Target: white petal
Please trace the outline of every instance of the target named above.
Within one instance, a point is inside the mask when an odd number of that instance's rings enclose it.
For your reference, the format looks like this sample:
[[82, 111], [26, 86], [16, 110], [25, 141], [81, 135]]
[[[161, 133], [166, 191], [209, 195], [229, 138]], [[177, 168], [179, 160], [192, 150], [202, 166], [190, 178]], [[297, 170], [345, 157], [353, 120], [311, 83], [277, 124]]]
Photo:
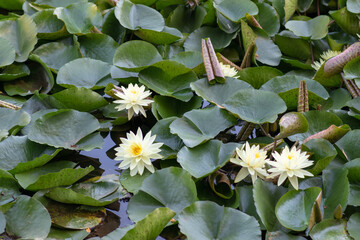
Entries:
[[249, 173], [247, 169], [248, 168], [242, 168], [237, 175], [234, 181], [235, 183], [239, 182], [244, 179], [248, 174], [249, 176]]

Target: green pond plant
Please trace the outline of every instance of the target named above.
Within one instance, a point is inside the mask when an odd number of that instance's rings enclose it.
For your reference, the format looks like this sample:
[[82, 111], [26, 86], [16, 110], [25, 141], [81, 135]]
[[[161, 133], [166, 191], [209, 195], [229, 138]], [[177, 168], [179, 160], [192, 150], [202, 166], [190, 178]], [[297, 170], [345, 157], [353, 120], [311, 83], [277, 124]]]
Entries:
[[[360, 4], [356, 0], [33, 0], [0, 0], [0, 239], [127, 239], [131, 240], [176, 239], [202, 240], [307, 239], [319, 240], [336, 239], [360, 239], [360, 28]], [[85, 157], [95, 151], [100, 151], [110, 157], [116, 174], [102, 174], [101, 164], [105, 160]], [[120, 216], [123, 223], [128, 216], [130, 223], [120, 226], [113, 213], [119, 203], [126, 207], [127, 216]], [[108, 151], [104, 145], [104, 138], [113, 140], [114, 146]]]

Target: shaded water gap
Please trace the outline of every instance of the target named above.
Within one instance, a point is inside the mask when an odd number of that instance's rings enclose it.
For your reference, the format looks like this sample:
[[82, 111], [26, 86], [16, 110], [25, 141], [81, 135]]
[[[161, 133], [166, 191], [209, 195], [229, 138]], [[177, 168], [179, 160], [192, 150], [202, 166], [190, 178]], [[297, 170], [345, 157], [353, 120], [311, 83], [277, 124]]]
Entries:
[[[115, 229], [120, 227], [122, 228], [134, 224], [128, 217], [127, 210], [128, 203], [128, 199], [123, 200], [119, 199], [118, 201], [106, 207], [107, 212], [107, 216], [103, 222], [99, 227], [95, 227], [94, 232], [90, 234], [88, 238], [97, 236], [102, 237], [108, 234], [111, 229], [115, 230]], [[81, 151], [79, 156], [84, 156], [96, 159], [102, 164], [94, 171], [102, 172], [102, 176], [111, 174], [115, 174], [120, 176], [121, 172], [118, 168], [119, 161], [112, 160], [115, 156], [115, 152], [114, 148], [118, 146], [111, 137], [112, 136], [109, 131], [104, 139], [104, 145], [102, 149], [94, 149], [90, 151]], [[166, 240], [159, 236], [156, 240]]]

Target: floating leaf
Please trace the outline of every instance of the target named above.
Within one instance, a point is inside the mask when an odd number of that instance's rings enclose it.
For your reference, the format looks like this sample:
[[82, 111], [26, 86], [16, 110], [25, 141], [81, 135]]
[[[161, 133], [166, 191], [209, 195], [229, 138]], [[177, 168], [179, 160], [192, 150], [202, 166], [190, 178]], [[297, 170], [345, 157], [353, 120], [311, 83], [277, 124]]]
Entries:
[[323, 181], [323, 186], [324, 192], [323, 196], [324, 200], [323, 205], [324, 203], [324, 218], [333, 218], [335, 210], [339, 204], [344, 210], [346, 208], [348, 200], [349, 188], [349, 181], [347, 177], [348, 171], [346, 168], [333, 168], [328, 170], [324, 170], [322, 175]]
[[292, 31], [295, 35], [309, 39], [314, 40], [322, 39], [323, 38], [327, 35], [328, 31], [328, 25], [330, 21], [330, 20], [329, 16], [321, 15], [307, 21], [295, 20], [288, 21], [285, 25], [286, 28]]
[[185, 33], [191, 33], [202, 25], [205, 16], [207, 12], [204, 7], [200, 6], [198, 6], [194, 9], [187, 8], [186, 6], [182, 5], [178, 5], [175, 9], [171, 14], [167, 20], [167, 25], [170, 27], [177, 28], [180, 32]]
[[66, 87], [77, 86], [75, 87], [95, 88], [102, 88], [100, 87], [108, 85], [101, 82], [101, 81], [109, 77], [110, 73], [110, 68], [111, 66], [107, 63], [98, 60], [87, 58], [81, 58], [69, 62], [60, 68], [56, 79], [57, 83]]
[[159, 12], [154, 9], [144, 5], [139, 4], [135, 4], [128, 0], [120, 0], [117, 4], [115, 10], [115, 17], [119, 20], [120, 24], [126, 28], [131, 30], [146, 29], [157, 31], [162, 31], [164, 27], [164, 20], [162, 16]]
[[156, 44], [169, 44], [177, 41], [181, 39], [183, 36], [181, 32], [175, 28], [172, 28], [165, 26], [163, 30], [160, 32], [152, 30], [146, 29], [140, 29], [135, 32], [136, 35], [140, 38], [151, 43]]
[[282, 72], [275, 68], [270, 67], [266, 66], [262, 66], [260, 67], [254, 67], [242, 69], [238, 74], [240, 79], [250, 84], [256, 89], [258, 89], [264, 84], [271, 79], [276, 77], [279, 76], [283, 75]]
[[63, 239], [77, 239], [81, 240], [86, 238], [89, 234], [86, 230], [67, 230], [55, 228], [51, 228], [49, 235], [47, 237], [48, 240]]
[[157, 62], [163, 60], [159, 53], [157, 49], [151, 44], [144, 41], [134, 40], [133, 41], [129, 41], [123, 44], [119, 47], [117, 49], [114, 56], [114, 65], [120, 68], [131, 71], [135, 71], [137, 72]]
[[257, 49], [255, 55], [255, 59], [260, 62], [271, 66], [275, 66], [279, 65], [281, 58], [282, 55], [280, 50], [278, 46], [270, 39], [263, 38], [261, 37], [257, 37], [256, 40], [256, 47]]
[[276, 204], [281, 197], [286, 193], [287, 189], [281, 186], [279, 187], [270, 182], [260, 181], [262, 180], [256, 180], [254, 186], [253, 190], [253, 194], [254, 202], [256, 207], [256, 211], [265, 227], [269, 231], [274, 231], [279, 230], [281, 226], [275, 215], [275, 208]]
[[17, 200], [15, 204], [5, 213], [6, 221], [6, 229], [9, 234], [17, 236], [25, 239], [46, 238], [50, 230], [51, 224], [51, 219], [49, 214], [45, 207], [37, 200], [33, 198], [27, 196], [21, 195]]
[[26, 0], [3, 0], [5, 1], [1, 1], [0, 6], [0, 8], [11, 10], [22, 10], [22, 6], [25, 1]]
[[185, 113], [183, 117], [177, 119], [171, 123], [170, 128], [171, 133], [176, 134], [183, 140], [186, 146], [190, 147], [194, 147], [206, 141], [211, 139], [217, 135], [220, 131], [224, 130], [229, 127], [236, 124], [236, 119], [224, 110], [217, 107], [213, 107], [205, 109], [197, 110], [193, 110]]
[[344, 165], [347, 170], [348, 168], [348, 179], [350, 183], [352, 183], [359, 184], [360, 182], [359, 172], [360, 168], [360, 159], [358, 158], [355, 159], [348, 162]]
[[177, 156], [177, 160], [183, 168], [196, 178], [202, 178], [214, 172], [224, 166], [229, 160], [232, 156], [238, 144], [234, 143], [222, 144], [221, 141], [216, 140], [212, 140], [197, 146], [193, 148], [183, 147], [179, 152]]
[[54, 8], [61, 7], [65, 7], [73, 3], [87, 2], [86, 1], [88, 0], [64, 0], [60, 1], [56, 0], [37, 0], [33, 3], [41, 7], [49, 7]]
[[310, 235], [314, 240], [333, 239], [341, 239], [348, 240], [352, 239], [346, 234], [346, 221], [344, 220], [328, 219], [326, 219], [321, 222], [315, 225], [314, 228], [310, 231]]
[[64, 161], [58, 161], [56, 162], [49, 163], [41, 167], [35, 168], [31, 170], [15, 174], [15, 176], [19, 183], [23, 188], [31, 191], [35, 191], [59, 186], [65, 186], [70, 185], [74, 183], [93, 170], [95, 169], [91, 166], [84, 169], [81, 168], [77, 169], [73, 169], [76, 164], [72, 162]]
[[170, 167], [155, 172], [143, 181], [140, 191], [133, 197], [131, 199], [128, 206], [128, 212], [130, 219], [136, 222], [140, 220], [155, 209], [157, 208], [166, 206], [177, 213], [181, 213], [182, 209], [188, 206], [197, 200], [197, 197], [195, 184], [191, 177], [191, 175], [181, 168]]
[[7, 38], [0, 37], [0, 67], [6, 66], [9, 65], [14, 62], [15, 58], [15, 49], [14, 47], [9, 40], [5, 39]]
[[91, 30], [95, 27], [100, 27], [102, 22], [102, 18], [101, 14], [98, 10], [97, 6], [95, 4], [86, 2], [81, 2], [77, 3], [74, 3], [65, 7], [59, 7], [54, 10], [54, 14], [61, 20], [65, 23], [67, 31], [72, 34], [84, 34], [91, 33]]
[[218, 11], [226, 17], [233, 22], [240, 22], [240, 19], [244, 17], [245, 17], [246, 12], [247, 13], [251, 15], [257, 15], [258, 11], [256, 4], [249, 0], [226, 0], [219, 2], [220, 3], [215, 2], [214, 6], [217, 11]]
[[[353, 13], [348, 11], [346, 7], [335, 11], [330, 11], [329, 13], [330, 15], [335, 21], [340, 28], [344, 30], [344, 32], [348, 33], [354, 36], [359, 32], [360, 28], [358, 24], [356, 24], [357, 20], [357, 15]], [[350, 2], [352, 1], [347, 1]]]
[[[292, 57], [303, 60], [307, 60], [307, 59], [311, 58], [311, 54], [310, 47], [309, 43], [306, 40], [296, 36], [292, 32], [288, 31], [282, 31], [282, 32], [276, 35], [275, 36], [275, 42], [283, 54]], [[296, 48], [293, 47], [296, 46]]]
[[10, 65], [4, 68], [4, 69], [0, 74], [0, 81], [10, 81], [19, 78], [27, 76], [30, 74], [30, 69], [25, 64], [21, 63], [14, 63]]
[[89, 112], [95, 110], [108, 104], [108, 102], [99, 94], [98, 93], [86, 88], [70, 88], [56, 93], [52, 95], [53, 97], [70, 109], [74, 109], [80, 111]]
[[[313, 187], [303, 190], [292, 190], [288, 192], [281, 197], [276, 205], [275, 213], [278, 220], [283, 226], [292, 230], [299, 231], [303, 231], [308, 227], [311, 211], [315, 201], [320, 193], [321, 193], [321, 189], [317, 187]], [[296, 215], [296, 218], [292, 217]]]
[[8, 131], [10, 131], [16, 127], [22, 127], [27, 125], [30, 121], [30, 115], [26, 112], [22, 110], [16, 110], [5, 108], [0, 108], [0, 129]]
[[189, 240], [200, 239], [214, 239], [218, 238], [223, 239], [233, 240], [241, 238], [245, 240], [250, 239], [261, 239], [261, 233], [258, 222], [252, 217], [235, 209], [226, 207], [220, 206], [213, 202], [207, 201], [198, 201], [183, 210], [179, 216], [179, 225], [180, 231], [186, 235]]
[[76, 110], [58, 110], [58, 111], [45, 114], [36, 120], [34, 124], [29, 129], [28, 137], [31, 141], [56, 147], [61, 147], [69, 149], [77, 149], [76, 145], [80, 140], [96, 130], [100, 127], [98, 120], [89, 113], [74, 111]]
[[[4, 205], [8, 203], [13, 202], [21, 194], [20, 191], [20, 187], [15, 178], [8, 172], [0, 169], [0, 193], [1, 191], [0, 205]], [[0, 231], [1, 233], [1, 228]]]
[[[33, 22], [32, 18], [27, 15], [23, 15], [17, 19], [13, 21], [9, 20], [0, 22], [0, 37], [8, 40], [14, 47], [16, 55], [15, 56], [15, 61], [20, 62], [25, 62], [28, 58], [30, 53], [34, 48], [37, 42], [36, 34], [37, 34], [36, 28], [36, 24]], [[8, 44], [3, 46], [5, 47], [9, 44], [3, 41], [2, 44]], [[11, 47], [5, 51], [11, 51]]]
[[120, 181], [122, 187], [124, 187], [128, 193], [129, 192], [135, 194], [137, 194], [144, 180], [151, 174], [149, 171], [145, 171], [143, 175], [138, 175], [132, 176], [130, 175], [130, 171], [128, 168], [121, 173], [119, 181]]
[[154, 91], [164, 96], [171, 96], [180, 100], [187, 102], [192, 98], [193, 94], [190, 88], [190, 83], [197, 80], [197, 76], [192, 70], [187, 68], [183, 65], [174, 61], [166, 60], [155, 63], [149, 67], [143, 70], [139, 74], [139, 81]]
[[60, 38], [65, 36], [69, 34], [66, 30], [64, 23], [60, 20], [54, 14], [54, 9], [44, 9], [32, 15], [32, 17], [37, 27], [37, 36], [42, 39], [47, 39], [52, 40]]
[[349, 131], [343, 138], [336, 142], [337, 147], [338, 147], [343, 154], [345, 154], [346, 159], [351, 160], [358, 158], [360, 158], [360, 149], [354, 147], [355, 145], [356, 147], [359, 142], [360, 144], [360, 130], [358, 129], [354, 129], [356, 130]]
[[349, 233], [351, 237], [355, 239], [360, 238], [360, 230], [359, 232], [360, 226], [360, 213], [355, 213], [351, 215], [348, 222], [347, 223], [347, 230]]

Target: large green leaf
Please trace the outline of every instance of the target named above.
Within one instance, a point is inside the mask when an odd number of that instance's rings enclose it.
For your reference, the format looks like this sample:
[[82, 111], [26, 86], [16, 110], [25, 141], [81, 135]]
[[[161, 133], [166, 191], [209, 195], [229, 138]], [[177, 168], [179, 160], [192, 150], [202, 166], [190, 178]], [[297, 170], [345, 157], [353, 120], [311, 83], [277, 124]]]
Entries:
[[163, 30], [160, 32], [152, 30], [146, 29], [140, 29], [135, 32], [136, 35], [142, 39], [146, 41], [151, 43], [160, 45], [161, 44], [169, 44], [177, 41], [181, 39], [183, 36], [181, 32], [175, 28], [172, 28], [165, 26]]
[[41, 167], [35, 168], [31, 170], [15, 174], [15, 176], [19, 183], [23, 188], [31, 191], [35, 191], [54, 187], [71, 185], [93, 170], [95, 169], [91, 166], [84, 169], [80, 168], [76, 169], [72, 169], [75, 167], [76, 163], [71, 162], [67, 161], [58, 161], [49, 163]]
[[64, 36], [68, 35], [68, 32], [66, 30], [64, 23], [60, 20], [54, 14], [54, 10], [52, 9], [44, 9], [32, 15], [32, 17], [37, 27], [37, 36], [42, 39], [47, 39], [51, 40], [60, 38]]
[[36, 49], [33, 53], [34, 54], [38, 56], [46, 65], [54, 71], [56, 72], [63, 66], [67, 63], [82, 57], [77, 43], [72, 44], [68, 44], [61, 42], [51, 42], [42, 45]]
[[19, 78], [27, 76], [30, 74], [30, 70], [25, 63], [14, 63], [4, 68], [2, 72], [0, 74], [0, 80], [3, 81], [10, 81]]
[[4, 232], [5, 231], [6, 221], [4, 214], [1, 212], [0, 213], [0, 232]]
[[22, 110], [16, 110], [5, 108], [0, 108], [0, 128], [1, 130], [10, 131], [16, 127], [18, 126], [21, 127], [26, 126], [30, 121], [30, 115], [26, 112]]
[[252, 67], [243, 69], [238, 73], [239, 75], [239, 79], [243, 80], [252, 85], [255, 89], [259, 89], [262, 85], [271, 79], [276, 77], [279, 76], [283, 75], [282, 72], [275, 68], [264, 66], [260, 66], [262, 67]]
[[269, 231], [274, 231], [279, 230], [281, 226], [275, 215], [275, 210], [276, 204], [281, 197], [287, 192], [287, 189], [283, 187], [278, 187], [270, 182], [266, 182], [261, 180], [257, 180], [254, 185], [253, 191], [253, 195], [254, 201], [256, 207], [256, 211], [265, 227]]
[[25, 239], [34, 239], [38, 238], [42, 239], [46, 238], [50, 230], [51, 224], [51, 219], [49, 214], [45, 207], [37, 200], [24, 195], [19, 197], [14, 205], [5, 213], [6, 221], [6, 231], [10, 234]]
[[2, 8], [10, 10], [22, 10], [22, 6], [25, 1], [26, 0], [4, 0], [0, 2], [0, 8]]
[[274, 8], [268, 4], [266, 3], [258, 3], [257, 6], [259, 10], [259, 12], [257, 18], [260, 25], [265, 31], [269, 36], [273, 36], [279, 31], [280, 27], [280, 19], [278, 14]]
[[316, 187], [312, 187], [304, 190], [292, 190], [288, 192], [281, 197], [276, 205], [275, 213], [277, 218], [282, 225], [287, 228], [292, 230], [299, 231], [303, 231], [308, 227], [310, 215], [315, 201], [321, 193], [321, 188]]
[[348, 171], [346, 168], [332, 168], [324, 171], [322, 177], [323, 179], [323, 187], [324, 191], [323, 195], [324, 201], [324, 218], [333, 218], [334, 212], [339, 204], [344, 211], [348, 203], [349, 185], [349, 181], [347, 177]]
[[78, 240], [82, 240], [86, 238], [89, 234], [86, 230], [66, 230], [52, 227], [49, 234], [46, 239], [48, 240], [65, 239]]
[[1, 142], [0, 143], [0, 169], [6, 170], [10, 170], [13, 174], [29, 170], [33, 168], [38, 167], [43, 165], [52, 159], [60, 151], [45, 145], [41, 145], [32, 141], [28, 140], [27, 136], [11, 136]]
[[135, 71], [139, 71], [143, 69], [152, 64], [162, 60], [162, 58], [157, 49], [151, 44], [144, 41], [135, 40], [133, 41], [129, 41], [121, 45], [117, 49], [114, 55], [114, 60], [113, 58], [114, 65], [118, 67], [126, 70]]
[[218, 239], [235, 240], [242, 239], [246, 240], [261, 239], [261, 231], [258, 222], [252, 217], [235, 209], [226, 207], [220, 206], [213, 202], [207, 201], [198, 201], [183, 210], [179, 216], [179, 225], [180, 231], [186, 235], [188, 240], [203, 240]]
[[135, 194], [137, 194], [141, 187], [142, 183], [151, 173], [148, 171], [144, 172], [144, 174], [140, 175], [138, 174], [134, 176], [132, 176], [130, 175], [130, 171], [131, 170], [127, 169], [122, 172], [121, 173], [119, 180], [122, 187], [128, 192]]
[[186, 146], [190, 147], [194, 147], [206, 141], [211, 139], [217, 135], [220, 131], [224, 130], [229, 127], [236, 124], [236, 118], [231, 115], [226, 111], [215, 106], [215, 107], [197, 110], [193, 110], [185, 113], [183, 117], [177, 119], [171, 123], [170, 128], [171, 133], [176, 134], [183, 140]]
[[0, 38], [0, 67], [6, 66], [9, 65], [14, 62], [15, 58], [15, 49], [11, 42], [5, 38], [1, 37]]
[[65, 7], [59, 7], [54, 10], [54, 14], [61, 20], [65, 23], [66, 28], [69, 33], [74, 34], [84, 34], [91, 33], [91, 30], [95, 27], [100, 27], [102, 23], [102, 16], [95, 4], [86, 2], [81, 2], [77, 3], [74, 3]]
[[21, 194], [20, 191], [20, 187], [17, 182], [15, 178], [8, 172], [0, 169], [0, 189], [1, 195], [0, 202], [0, 206], [9, 203], [13, 201]]
[[318, 240], [331, 239], [338, 240], [336, 239], [348, 240], [352, 239], [347, 235], [346, 226], [346, 221], [344, 220], [330, 219], [326, 219], [315, 225], [311, 231], [310, 230], [310, 235], [313, 240]]
[[25, 62], [29, 56], [30, 52], [34, 49], [34, 47], [37, 42], [36, 34], [37, 34], [36, 28], [36, 24], [33, 22], [32, 18], [27, 15], [23, 15], [16, 20], [0, 21], [0, 37], [7, 39], [14, 47], [16, 55], [15, 57], [15, 61], [20, 62]]
[[360, 145], [360, 131], [358, 128], [347, 133], [343, 138], [336, 142], [337, 147], [345, 154], [345, 156], [348, 160], [352, 160], [358, 158], [360, 158], [360, 149], [353, 146], [358, 146], [359, 143]]
[[233, 22], [240, 22], [241, 18], [244, 18], [246, 13], [250, 14], [251, 15], [257, 15], [258, 11], [259, 11], [257, 6], [256, 5], [256, 4], [249, 0], [224, 0], [219, 2], [219, 3], [215, 1], [214, 8], [222, 14], [227, 18]]
[[292, 57], [303, 60], [307, 60], [307, 59], [311, 58], [311, 52], [309, 43], [306, 40], [296, 36], [292, 32], [288, 31], [283, 31], [280, 33], [275, 35], [275, 42], [283, 54]]
[[216, 140], [212, 140], [197, 146], [193, 148], [183, 147], [179, 152], [177, 156], [177, 160], [183, 168], [196, 178], [202, 178], [214, 172], [225, 165], [233, 154], [238, 144], [234, 143], [230, 143], [224, 144], [220, 141]]
[[356, 239], [360, 238], [360, 213], [356, 213], [352, 214], [347, 223], [347, 230], [352, 238]]
[[65, 7], [73, 3], [83, 2], [87, 2], [87, 0], [64, 0], [60, 1], [56, 0], [37, 0], [33, 3], [41, 7], [45, 7], [43, 8], [49, 7], [54, 8], [61, 7]]
[[334, 114], [334, 113], [322, 111], [314, 111], [316, 110], [312, 111], [304, 112], [303, 114], [307, 120], [309, 125], [309, 128], [307, 132], [303, 133], [299, 133], [288, 137], [291, 141], [302, 141], [306, 139], [308, 137], [321, 131], [326, 129], [332, 125], [333, 124], [337, 126], [343, 125], [341, 119]]
[[346, 64], [343, 69], [344, 75], [346, 79], [353, 79], [360, 78], [360, 72], [357, 66], [359, 66], [360, 58], [357, 58], [353, 59]]
[[212, 43], [215, 50], [218, 50], [227, 47], [235, 36], [236, 36], [236, 32], [235, 32], [231, 34], [227, 34], [222, 31], [218, 28], [214, 28], [206, 26], [204, 26], [197, 29], [189, 35], [187, 39], [185, 40], [184, 47], [186, 51], [201, 51], [201, 39], [208, 38], [210, 38]]
[[136, 222], [144, 218], [148, 214], [158, 207], [167, 207], [179, 214], [184, 208], [185, 208], [197, 200], [196, 186], [189, 173], [180, 168], [170, 167], [155, 172], [143, 181], [140, 191], [133, 197], [131, 199], [128, 206], [128, 213], [130, 219]]
[[139, 4], [135, 4], [128, 0], [118, 0], [115, 10], [115, 15], [118, 20], [122, 26], [126, 28], [131, 30], [146, 29], [157, 31], [162, 31], [165, 25], [164, 20], [162, 16], [159, 12], [152, 8], [144, 5]]
[[113, 60], [114, 54], [119, 45], [109, 36], [105, 34], [85, 34], [87, 35], [79, 36], [78, 40], [80, 44], [80, 49], [83, 56], [89, 58], [100, 60], [107, 63], [112, 64]]
[[75, 86], [78, 87], [92, 88], [97, 87], [95, 88], [100, 88], [100, 86], [105, 86], [108, 84], [101, 81], [109, 78], [111, 65], [102, 61], [88, 58], [81, 58], [69, 62], [60, 68], [56, 80], [58, 84], [67, 87]]
[[162, 231], [176, 213], [168, 208], [157, 208], [143, 219], [140, 221], [122, 237], [121, 236], [121, 240], [135, 240], [133, 239], [151, 240], [156, 239], [157, 237]]
[[[244, 81], [239, 80], [232, 78], [227, 77], [225, 84], [209, 84], [208, 79], [204, 78], [198, 80], [190, 84], [191, 88], [196, 92], [196, 94], [208, 101], [216, 104], [222, 107], [224, 103], [240, 89], [250, 89], [253, 87]], [[217, 94], [221, 92], [223, 94]]]
[[95, 110], [108, 104], [108, 102], [99, 94], [98, 93], [86, 88], [71, 88], [56, 93], [52, 95], [53, 97], [70, 109], [75, 109], [75, 110], [87, 112]]
[[182, 147], [184, 145], [182, 140], [176, 135], [171, 133], [170, 130], [170, 126], [173, 121], [177, 119], [176, 117], [170, 117], [172, 118], [168, 118], [160, 120], [153, 126], [151, 130], [154, 135], [156, 135], [156, 137], [155, 141], [158, 142], [164, 143], [164, 145], [170, 148], [175, 151], [175, 156], [177, 153]]
[[354, 36], [359, 32], [360, 28], [358, 24], [356, 23], [357, 21], [357, 15], [349, 11], [348, 11], [346, 7], [343, 8], [336, 11], [331, 11], [329, 12], [331, 17], [332, 17], [340, 28], [345, 32]]
[[260, 62], [267, 65], [274, 66], [278, 66], [280, 62], [282, 54], [278, 46], [270, 39], [265, 38], [261, 37], [257, 37], [256, 40], [256, 50], [255, 59]]
[[285, 112], [287, 108], [285, 102], [276, 94], [272, 92], [260, 90], [250, 89], [236, 91], [235, 95], [229, 96], [228, 100], [224, 102], [223, 106], [228, 110], [236, 115], [240, 118], [246, 121], [254, 123], [259, 124], [267, 122], [275, 122], [279, 114]]
[[348, 170], [348, 176], [347, 176], [350, 183], [360, 184], [360, 177], [359, 173], [360, 169], [360, 159], [358, 158], [355, 159], [348, 162], [344, 165]]
[[305, 81], [307, 86], [308, 92], [308, 100], [310, 106], [315, 107], [321, 102], [329, 98], [329, 95], [325, 88], [318, 82], [310, 79], [295, 75], [286, 75], [282, 76], [279, 76], [271, 79], [261, 86], [260, 90], [270, 91], [278, 94], [285, 102], [289, 110], [292, 109], [296, 109], [298, 104], [298, 98], [299, 86], [301, 81]]
[[317, 40], [323, 38], [327, 35], [328, 31], [328, 25], [330, 21], [329, 17], [325, 15], [321, 15], [307, 21], [295, 20], [288, 21], [285, 25], [286, 28], [292, 31], [296, 35], [300, 37], [302, 37], [313, 40]]
[[36, 120], [34, 124], [30, 126], [28, 137], [31, 141], [56, 147], [60, 147], [70, 149], [76, 149], [79, 147], [75, 145], [77, 145], [79, 141], [90, 134], [96, 130], [100, 127], [98, 120], [89, 113], [74, 111], [76, 110], [58, 110], [58, 111], [45, 114]]
[[348, 10], [353, 13], [358, 13], [356, 14], [360, 13], [360, 3], [356, 0], [349, 0], [346, 2], [347, 8]]
[[182, 32], [183, 33], [190, 33], [192, 32], [201, 26], [204, 18], [207, 12], [206, 11], [202, 6], [198, 6], [194, 9], [187, 8], [186, 6], [182, 5], [178, 5], [175, 9], [169, 16], [167, 20], [167, 26], [176, 28]]
[[143, 70], [139, 74], [139, 81], [154, 91], [164, 96], [171, 96], [180, 100], [188, 102], [192, 98], [193, 94], [190, 88], [190, 83], [196, 81], [197, 77], [195, 73], [190, 69], [181, 64], [174, 61], [169, 60], [166, 60], [155, 63], [149, 67]]

